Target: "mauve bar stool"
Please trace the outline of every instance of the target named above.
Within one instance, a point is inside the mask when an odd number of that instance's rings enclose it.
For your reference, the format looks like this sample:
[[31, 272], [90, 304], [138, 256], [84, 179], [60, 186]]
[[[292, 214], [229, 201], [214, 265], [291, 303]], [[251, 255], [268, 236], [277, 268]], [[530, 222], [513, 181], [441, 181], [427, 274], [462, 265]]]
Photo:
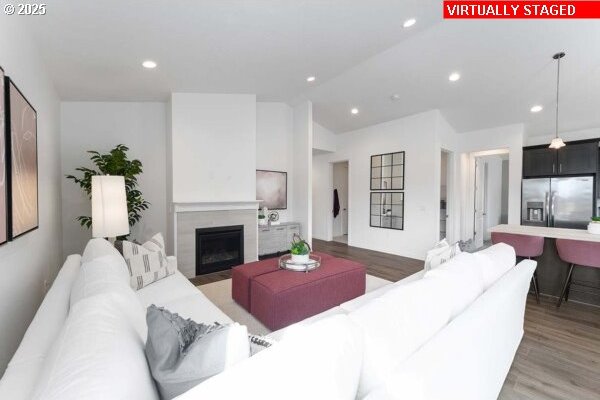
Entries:
[[561, 304], [564, 297], [567, 302], [572, 281], [572, 276], [575, 265], [596, 268], [600, 268], [600, 243], [596, 242], [582, 241], [562, 239], [556, 239], [556, 245], [560, 259], [570, 264], [568, 273], [559, 299], [557, 303], [558, 308]]
[[[492, 232], [491, 237], [493, 244], [504, 243], [513, 247], [517, 257], [526, 258], [530, 259], [541, 256], [543, 254], [544, 244], [544, 238], [536, 236], [516, 234], [496, 232]], [[532, 281], [537, 303], [540, 304], [539, 296], [539, 292], [537, 274], [537, 270], [533, 273]]]

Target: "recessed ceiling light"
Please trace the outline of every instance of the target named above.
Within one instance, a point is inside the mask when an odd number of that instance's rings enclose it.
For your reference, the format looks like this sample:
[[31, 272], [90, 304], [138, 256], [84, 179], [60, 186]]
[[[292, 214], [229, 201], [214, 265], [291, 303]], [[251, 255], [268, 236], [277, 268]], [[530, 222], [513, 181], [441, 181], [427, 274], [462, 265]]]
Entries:
[[543, 106], [539, 105], [533, 105], [535, 106], [531, 107], [530, 111], [533, 113], [537, 113], [543, 110]]
[[352, 108], [351, 111], [352, 114], [355, 115], [359, 113], [359, 112], [358, 108]]
[[405, 28], [408, 28], [412, 26], [416, 23], [416, 19], [412, 18], [407, 20], [403, 23], [403, 27]]
[[454, 72], [450, 74], [448, 79], [452, 82], [458, 81], [460, 78], [461, 77], [459, 73], [455, 72]]
[[390, 99], [393, 101], [397, 101], [401, 99], [401, 95], [399, 94], [394, 94], [390, 96]]
[[153, 69], [157, 67], [157, 63], [153, 61], [149, 60], [147, 60], [142, 63], [143, 67], [147, 68], [148, 69]]
[[306, 81], [309, 82], [313, 82], [317, 79], [316, 78], [315, 76], [310, 76], [306, 78]]

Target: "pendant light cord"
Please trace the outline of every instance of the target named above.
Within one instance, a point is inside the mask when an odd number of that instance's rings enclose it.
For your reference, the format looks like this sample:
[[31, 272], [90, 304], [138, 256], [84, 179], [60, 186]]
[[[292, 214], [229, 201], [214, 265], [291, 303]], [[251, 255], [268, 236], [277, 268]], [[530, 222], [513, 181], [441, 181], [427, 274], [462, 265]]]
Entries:
[[559, 94], [560, 74], [560, 65], [561, 57], [558, 57], [557, 60], [558, 65], [557, 68], [557, 80], [556, 101], [556, 126], [555, 137], [558, 138], [559, 116]]

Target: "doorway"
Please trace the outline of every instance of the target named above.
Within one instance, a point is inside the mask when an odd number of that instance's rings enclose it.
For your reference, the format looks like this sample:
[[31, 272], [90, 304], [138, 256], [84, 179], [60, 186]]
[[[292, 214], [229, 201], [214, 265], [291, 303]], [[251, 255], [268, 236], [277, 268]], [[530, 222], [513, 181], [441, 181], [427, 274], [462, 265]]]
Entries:
[[451, 170], [451, 154], [445, 150], [441, 150], [440, 177], [440, 211], [439, 215], [440, 219], [439, 226], [439, 240], [447, 239], [450, 233], [451, 229], [449, 225], [449, 198], [450, 200], [449, 192], [450, 192], [449, 188], [451, 180], [449, 175]]
[[[334, 199], [334, 208], [332, 228], [333, 240], [334, 241], [348, 244], [348, 222], [349, 218], [348, 199], [348, 178], [349, 164], [347, 161], [333, 163], [333, 179]], [[340, 207], [335, 206], [336, 202]], [[336, 193], [337, 195], [337, 203], [336, 201]]]
[[474, 219], [474, 228], [473, 245], [474, 249], [479, 249], [487, 247], [491, 244], [491, 236], [489, 229], [500, 224], [506, 224], [508, 221], [508, 175], [509, 155], [508, 151], [501, 150], [473, 157], [474, 158], [474, 207], [473, 211]]

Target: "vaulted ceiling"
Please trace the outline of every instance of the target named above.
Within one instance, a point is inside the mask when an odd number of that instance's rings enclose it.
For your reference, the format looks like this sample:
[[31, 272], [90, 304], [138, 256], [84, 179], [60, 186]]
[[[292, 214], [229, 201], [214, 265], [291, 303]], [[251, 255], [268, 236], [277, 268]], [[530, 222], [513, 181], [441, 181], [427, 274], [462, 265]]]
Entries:
[[[600, 126], [600, 52], [594, 50], [600, 42], [600, 23], [596, 21], [490, 21], [442, 20], [441, 1], [423, 0], [127, 0], [78, 1], [52, 0], [47, 2], [48, 15], [23, 20], [32, 30], [51, 72], [61, 99], [75, 101], [163, 101], [173, 92], [256, 93], [260, 101], [283, 101], [292, 104], [304, 99], [313, 100], [315, 120], [336, 132], [343, 132], [435, 108], [439, 109], [458, 132], [523, 122], [530, 136], [552, 133], [554, 122], [556, 65], [550, 57], [557, 51], [567, 51], [562, 67], [560, 130], [575, 130]], [[148, 58], [159, 63], [155, 70], [144, 70], [140, 63]], [[458, 82], [449, 82], [447, 76], [456, 70], [462, 76]], [[532, 115], [529, 110], [535, 104], [544, 105], [544, 111]], [[403, 28], [403, 21], [416, 17], [417, 23], [409, 28]], [[313, 83], [306, 82], [307, 76], [317, 76]], [[360, 109], [357, 115], [349, 114], [352, 107]]]

